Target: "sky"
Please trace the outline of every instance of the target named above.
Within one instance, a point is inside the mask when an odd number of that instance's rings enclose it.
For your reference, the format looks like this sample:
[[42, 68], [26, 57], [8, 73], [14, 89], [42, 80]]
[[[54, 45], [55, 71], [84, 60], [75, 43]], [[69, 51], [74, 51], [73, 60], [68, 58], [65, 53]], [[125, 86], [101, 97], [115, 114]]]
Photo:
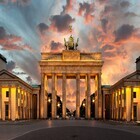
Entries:
[[[136, 58], [140, 56], [140, 0], [0, 0], [0, 53], [6, 57], [8, 62], [7, 65], [7, 69], [29, 83], [29, 84], [40, 83], [40, 70], [38, 62], [41, 58], [41, 52], [60, 52], [65, 49], [64, 44], [64, 38], [68, 38], [70, 34], [69, 31], [69, 25], [72, 25], [73, 29], [72, 33], [75, 38], [79, 38], [79, 44], [78, 49], [82, 52], [102, 52], [104, 63], [102, 71], [102, 84], [113, 84], [125, 76], [136, 70], [135, 69], [135, 62]], [[75, 82], [72, 80], [67, 82], [69, 88], [67, 90], [67, 101], [70, 107], [75, 103]], [[84, 97], [84, 81], [81, 81], [82, 100]], [[61, 89], [58, 90], [61, 92]]]

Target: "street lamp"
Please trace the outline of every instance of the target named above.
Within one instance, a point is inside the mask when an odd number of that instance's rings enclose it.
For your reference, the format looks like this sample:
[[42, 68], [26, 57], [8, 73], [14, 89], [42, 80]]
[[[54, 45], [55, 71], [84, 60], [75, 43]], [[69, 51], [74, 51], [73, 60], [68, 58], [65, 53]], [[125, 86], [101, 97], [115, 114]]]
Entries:
[[83, 103], [83, 107], [85, 107], [85, 103]]
[[92, 99], [92, 103], [96, 102], [95, 101], [95, 99]]
[[49, 97], [48, 100], [49, 104], [51, 101], [51, 99]]
[[59, 103], [57, 104], [58, 108], [59, 108], [61, 104]]

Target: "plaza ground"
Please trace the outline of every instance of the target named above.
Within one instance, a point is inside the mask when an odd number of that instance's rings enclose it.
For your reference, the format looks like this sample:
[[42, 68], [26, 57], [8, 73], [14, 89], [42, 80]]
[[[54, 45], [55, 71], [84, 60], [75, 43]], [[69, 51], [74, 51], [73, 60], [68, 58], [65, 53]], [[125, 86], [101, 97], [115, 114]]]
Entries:
[[123, 140], [128, 139], [126, 140], [131, 140], [136, 139], [134, 140], [140, 139], [140, 126], [139, 126], [135, 123], [131, 123], [108, 121], [85, 120], [30, 120], [30, 121], [4, 122], [0, 122], [0, 140], [28, 140], [39, 140], [37, 139], [46, 140], [71, 140], [69, 139], [76, 140], [83, 140], [85, 139], [90, 140], [94, 139], [99, 140], [105, 139], [103, 140], [115, 140], [119, 139]]

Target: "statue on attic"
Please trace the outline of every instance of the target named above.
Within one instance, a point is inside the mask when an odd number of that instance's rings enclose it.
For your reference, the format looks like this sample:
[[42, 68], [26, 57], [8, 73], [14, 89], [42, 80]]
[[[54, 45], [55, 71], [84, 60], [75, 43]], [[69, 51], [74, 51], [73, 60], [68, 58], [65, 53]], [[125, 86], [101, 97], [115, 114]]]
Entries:
[[[64, 40], [64, 44], [66, 48], [66, 50], [77, 50], [79, 39], [80, 38], [77, 38], [77, 42], [75, 44], [74, 41], [74, 37], [72, 35], [70, 36], [68, 41], [66, 41], [65, 37]], [[70, 26], [70, 32], [72, 32], [72, 26]]]

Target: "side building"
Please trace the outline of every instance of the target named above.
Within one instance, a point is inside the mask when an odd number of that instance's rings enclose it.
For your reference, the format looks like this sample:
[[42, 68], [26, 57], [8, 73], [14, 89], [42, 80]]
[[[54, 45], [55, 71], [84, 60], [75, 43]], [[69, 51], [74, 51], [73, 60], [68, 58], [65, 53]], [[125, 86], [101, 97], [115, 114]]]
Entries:
[[[0, 78], [0, 120], [13, 120], [11, 121], [17, 120], [39, 118], [39, 98], [40, 86], [35, 86], [33, 87], [22, 80], [18, 77], [9, 72], [5, 69], [6, 67], [6, 58], [5, 60], [3, 56], [1, 57], [0, 55], [0, 61], [2, 61], [3, 67], [1, 65]], [[3, 62], [5, 62], [5, 66], [4, 64]]]
[[111, 118], [115, 120], [119, 120], [134, 121], [140, 121], [140, 58], [139, 56], [136, 60], [136, 71], [130, 74], [123, 78], [112, 86], [111, 86], [110, 90], [110, 94], [111, 100], [110, 102], [111, 106], [110, 105], [111, 113]]

